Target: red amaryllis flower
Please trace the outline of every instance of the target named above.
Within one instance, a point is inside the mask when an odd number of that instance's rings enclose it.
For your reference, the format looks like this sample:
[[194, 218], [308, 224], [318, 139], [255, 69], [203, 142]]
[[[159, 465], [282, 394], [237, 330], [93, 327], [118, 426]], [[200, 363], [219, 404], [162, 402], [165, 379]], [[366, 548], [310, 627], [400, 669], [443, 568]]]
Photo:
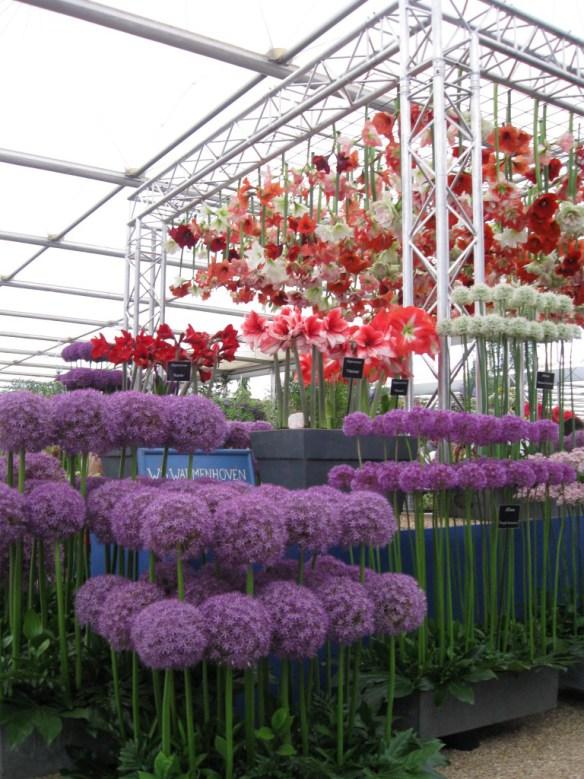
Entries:
[[267, 258], [271, 260], [274, 260], [281, 256], [283, 251], [283, 244], [268, 243], [265, 247], [264, 251]]
[[[559, 406], [555, 406], [552, 410], [551, 415], [551, 420], [559, 424], [561, 416], [561, 411]], [[573, 411], [568, 410], [564, 410], [563, 416], [564, 422], [574, 417]]]
[[[537, 409], [537, 419], [541, 419], [543, 415], [543, 404], [538, 402]], [[530, 410], [530, 405], [527, 401], [524, 405], [524, 417], [529, 418], [531, 409]]]
[[209, 250], [214, 253], [224, 251], [226, 248], [226, 241], [224, 236], [215, 236], [210, 239], [208, 244]]
[[115, 337], [113, 346], [111, 350], [109, 359], [114, 364], [119, 364], [129, 362], [133, 357], [135, 346], [135, 342], [133, 336], [128, 331], [122, 330], [122, 335]]
[[322, 335], [326, 345], [330, 351], [337, 349], [346, 342], [348, 334], [349, 326], [342, 314], [339, 308], [330, 310], [323, 318], [322, 323]]
[[183, 223], [169, 229], [169, 235], [176, 243], [181, 248], [193, 248], [196, 244], [198, 237], [193, 234], [188, 224]]
[[336, 156], [337, 160], [337, 171], [338, 173], [351, 171], [356, 169], [359, 165], [358, 152], [354, 151], [349, 154], [346, 154], [342, 152], [338, 152]]
[[114, 345], [106, 340], [103, 334], [100, 335], [91, 339], [92, 349], [92, 359], [96, 361], [104, 359], [109, 361], [111, 351]]
[[[497, 131], [498, 135], [498, 142], [499, 150], [506, 154], [524, 154], [528, 153], [531, 136], [524, 131], [509, 124], [501, 126]], [[495, 130], [487, 136], [487, 141], [491, 146], [495, 146]]]
[[372, 123], [379, 134], [384, 136], [393, 142], [394, 141], [393, 132], [393, 128], [395, 121], [395, 116], [385, 112], [377, 112], [372, 119]]
[[252, 349], [255, 350], [259, 348], [261, 339], [265, 332], [267, 327], [267, 320], [252, 310], [244, 320], [242, 326], [242, 336]]
[[330, 173], [330, 166], [328, 161], [328, 157], [323, 155], [312, 155], [312, 164], [316, 169], [316, 170], [321, 172]]
[[324, 347], [325, 343], [323, 332], [323, 323], [321, 317], [318, 315], [313, 315], [303, 319], [303, 324], [301, 338], [303, 342], [303, 346], [316, 346], [319, 350]]
[[378, 358], [391, 356], [391, 351], [386, 340], [384, 333], [370, 325], [362, 325], [352, 334], [352, 339], [356, 356], [362, 358]]
[[296, 229], [299, 234], [304, 235], [309, 235], [313, 233], [316, 228], [316, 221], [313, 219], [306, 213], [299, 219], [297, 225]]
[[412, 353], [435, 355], [439, 349], [439, 341], [436, 331], [435, 319], [419, 308], [411, 306], [401, 308], [394, 308], [388, 312], [387, 320], [391, 334], [391, 344], [398, 356], [405, 356]]
[[168, 324], [162, 323], [158, 328], [156, 334], [157, 339], [161, 339], [162, 340], [167, 339], [175, 340], [175, 337], [173, 331]]
[[176, 286], [174, 285], [170, 285], [169, 289], [172, 295], [177, 298], [182, 298], [186, 296], [191, 291], [192, 287], [192, 280], [187, 280]]
[[528, 211], [529, 216], [534, 215], [538, 220], [550, 222], [559, 208], [558, 196], [552, 193], [545, 193], [541, 195], [533, 202]]

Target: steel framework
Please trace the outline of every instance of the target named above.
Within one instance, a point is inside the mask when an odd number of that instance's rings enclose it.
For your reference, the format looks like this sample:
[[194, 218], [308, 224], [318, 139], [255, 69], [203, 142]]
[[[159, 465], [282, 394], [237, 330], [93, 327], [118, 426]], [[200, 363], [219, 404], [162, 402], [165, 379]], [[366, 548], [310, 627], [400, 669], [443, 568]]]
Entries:
[[[329, 149], [334, 130], [351, 135], [361, 124], [368, 106], [391, 110], [399, 98], [402, 163], [403, 302], [414, 301], [414, 267], [422, 267], [433, 281], [425, 306], [442, 318], [449, 316], [451, 283], [461, 266], [472, 254], [476, 281], [484, 278], [481, 163], [481, 114], [493, 115], [493, 88], [509, 90], [515, 124], [531, 128], [534, 99], [547, 107], [547, 133], [560, 135], [567, 127], [569, 114], [584, 117], [584, 42], [497, 0], [395, 0], [342, 35], [297, 68], [291, 63], [310, 44], [333, 30], [343, 17], [369, 2], [354, 2], [277, 61], [237, 49], [229, 55], [231, 63], [254, 70], [259, 74], [138, 171], [132, 171], [131, 216], [128, 227], [125, 282], [121, 320], [130, 329], [152, 328], [166, 317], [168, 268], [178, 265], [164, 254], [167, 226], [204, 203], [224, 200], [243, 176], [251, 176], [266, 163], [277, 169], [284, 154], [289, 165], [303, 164], [309, 153]], [[83, 0], [20, 0], [177, 46], [225, 59], [224, 45], [153, 23]], [[438, 368], [438, 401], [443, 408], [451, 404], [451, 382], [462, 364], [449, 365], [449, 344], [445, 342]], [[453, 262], [449, 255], [449, 214], [462, 222], [472, 236], [468, 247]], [[136, 186], [136, 180], [188, 138], [193, 138], [192, 148], [148, 180]], [[205, 126], [247, 95], [251, 104], [205, 138], [201, 134]], [[454, 183], [465, 169], [473, 172], [472, 215], [456, 193]], [[436, 249], [432, 255], [419, 243], [419, 234], [430, 219], [436, 222]], [[428, 184], [422, 209], [415, 203], [416, 187], [412, 162]], [[464, 154], [449, 158], [446, 139], [454, 131], [464, 142]], [[52, 246], [74, 248], [62, 239], [86, 214], [54, 239], [41, 243], [41, 252]], [[0, 283], [16, 285], [15, 276], [37, 257], [38, 253]], [[235, 315], [237, 310], [198, 306], [202, 310]], [[422, 146], [421, 135], [431, 128], [432, 147]], [[413, 103], [422, 109], [412, 124], [410, 108]], [[97, 207], [122, 190], [122, 182]], [[258, 92], [266, 78], [270, 87], [263, 95]], [[100, 295], [72, 289], [69, 294]], [[76, 251], [107, 251], [94, 246]], [[173, 301], [173, 307], [198, 308]]]

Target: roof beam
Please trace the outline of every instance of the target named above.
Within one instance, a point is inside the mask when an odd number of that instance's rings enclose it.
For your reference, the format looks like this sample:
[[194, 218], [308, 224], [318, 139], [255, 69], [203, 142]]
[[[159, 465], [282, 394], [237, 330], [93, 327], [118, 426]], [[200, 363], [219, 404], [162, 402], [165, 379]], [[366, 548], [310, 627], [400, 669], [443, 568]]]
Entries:
[[138, 187], [144, 180], [127, 173], [122, 173], [92, 166], [85, 165], [6, 149], [0, 149], [0, 162], [15, 165], [32, 168], [115, 184], [125, 187]]
[[[125, 257], [125, 252], [109, 248], [74, 242], [67, 241], [63, 241], [58, 238], [46, 238], [31, 235], [0, 230], [0, 240], [21, 243], [37, 245], [46, 248], [53, 248], [122, 258]], [[5, 279], [0, 279], [4, 283], [12, 277], [10, 276]]]
[[[59, 344], [63, 343], [63, 338], [41, 335], [8, 331], [0, 331], [0, 338], [8, 338], [25, 339], [52, 342]], [[7, 351], [5, 350], [0, 350], [1, 351]]]
[[289, 74], [289, 69], [266, 56], [248, 50], [170, 25], [87, 0], [18, 0], [23, 3], [76, 18], [88, 22], [143, 38], [251, 70], [262, 75], [283, 78]]
[[101, 321], [86, 319], [61, 316], [36, 312], [29, 312], [1, 309], [0, 316], [25, 318], [33, 320], [41, 320], [59, 322], [70, 324], [76, 324], [90, 326], [94, 326], [97, 328], [106, 328], [118, 324], [120, 320]]

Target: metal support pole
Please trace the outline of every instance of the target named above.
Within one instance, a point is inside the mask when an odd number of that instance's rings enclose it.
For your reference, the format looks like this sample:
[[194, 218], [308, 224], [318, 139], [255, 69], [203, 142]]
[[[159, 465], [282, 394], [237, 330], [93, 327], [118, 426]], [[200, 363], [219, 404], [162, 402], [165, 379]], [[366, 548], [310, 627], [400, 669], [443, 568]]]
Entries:
[[159, 281], [159, 296], [158, 300], [159, 304], [159, 322], [164, 324], [166, 315], [166, 308], [167, 264], [167, 255], [165, 238], [167, 226], [162, 222], [160, 226], [161, 243]]
[[[442, 43], [442, 17], [441, 0], [432, 0], [433, 72], [433, 122], [434, 134], [433, 143], [435, 182], [435, 221], [436, 243], [437, 297], [437, 313], [439, 321], [450, 317], [449, 244], [447, 186], [448, 169], [447, 164], [447, 154], [448, 150], [445, 102], [445, 67]], [[450, 403], [449, 339], [442, 336], [440, 353], [438, 358], [439, 376], [438, 401], [440, 409], [449, 409]]]
[[136, 242], [134, 252], [134, 279], [133, 302], [132, 329], [135, 338], [139, 333], [140, 296], [141, 272], [141, 241], [142, 223], [138, 218], [136, 225]]

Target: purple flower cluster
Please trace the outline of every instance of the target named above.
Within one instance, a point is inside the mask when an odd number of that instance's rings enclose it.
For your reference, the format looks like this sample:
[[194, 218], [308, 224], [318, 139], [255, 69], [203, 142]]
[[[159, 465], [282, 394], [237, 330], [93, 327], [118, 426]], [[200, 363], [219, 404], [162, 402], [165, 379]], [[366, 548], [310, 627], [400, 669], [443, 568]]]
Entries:
[[140, 485], [122, 495], [120, 499], [114, 502], [108, 514], [109, 525], [111, 532], [111, 536], [116, 543], [128, 549], [138, 550], [143, 547], [142, 538], [143, 517], [157, 495], [156, 489]]
[[384, 494], [398, 490], [406, 493], [419, 492], [431, 492], [455, 489], [468, 489], [477, 490], [505, 488], [526, 488], [541, 484], [567, 485], [576, 481], [577, 475], [572, 465], [541, 456], [534, 465], [534, 459], [518, 460], [501, 460], [490, 458], [477, 458], [450, 465], [438, 463], [401, 462], [365, 463], [361, 468], [342, 472], [339, 479], [339, 471], [333, 468], [329, 475], [329, 484], [335, 486], [341, 483], [348, 486], [355, 495], [365, 487], [372, 492], [380, 492]]
[[133, 447], [144, 446], [149, 447], [162, 446], [167, 443], [169, 423], [168, 412], [168, 403], [160, 396], [150, 395], [135, 391], [115, 393], [107, 398], [107, 418], [106, 423], [110, 440], [117, 447]]
[[288, 541], [287, 516], [283, 506], [259, 488], [244, 493], [221, 504], [215, 512], [215, 521], [218, 531], [215, 535], [214, 549], [220, 562], [235, 565], [251, 565], [255, 563], [269, 564], [282, 557]]
[[85, 361], [99, 361], [92, 357], [93, 347], [91, 342], [86, 342], [78, 341], [70, 344], [63, 348], [61, 355], [62, 359], [66, 362]]
[[168, 443], [179, 452], [189, 453], [198, 450], [209, 451], [220, 447], [227, 436], [228, 430], [227, 423], [221, 409], [209, 399], [202, 396], [195, 395], [183, 397], [172, 397], [166, 401], [168, 408]]
[[[25, 480], [46, 481], [66, 481], [66, 474], [57, 458], [44, 452], [27, 453], [25, 457]], [[0, 460], [0, 481], [4, 482], [7, 481], [7, 460], [3, 456]], [[13, 482], [16, 484], [18, 472], [18, 464], [16, 460], [13, 464]]]
[[87, 522], [88, 526], [101, 542], [107, 544], [114, 542], [111, 523], [114, 510], [125, 497], [136, 491], [137, 486], [132, 480], [118, 480], [112, 479], [90, 491], [87, 498]]
[[380, 435], [390, 437], [402, 435], [422, 438], [434, 441], [446, 440], [456, 444], [485, 446], [493, 444], [511, 444], [526, 440], [536, 444], [558, 440], [558, 426], [550, 420], [540, 420], [536, 422], [530, 422], [514, 415], [495, 417], [483, 414], [437, 410], [418, 407], [410, 411], [394, 410], [377, 417], [373, 421], [365, 414], [358, 412], [348, 415], [343, 422], [343, 431], [349, 436]]
[[54, 433], [51, 409], [51, 402], [46, 398], [27, 391], [17, 391], [0, 393], [0, 450], [9, 451], [17, 451], [24, 449], [30, 452], [40, 451], [52, 442]]
[[365, 587], [356, 581], [344, 576], [330, 576], [316, 586], [315, 591], [325, 610], [329, 620], [329, 639], [344, 645], [349, 645], [360, 639], [372, 634], [374, 630], [374, 609], [372, 601]]
[[218, 664], [238, 669], [250, 668], [269, 653], [272, 634], [272, 624], [268, 612], [260, 600], [237, 592], [230, 592], [209, 598], [200, 607], [204, 620], [204, 627], [207, 640], [207, 658]]
[[163, 598], [164, 594], [162, 590], [154, 584], [143, 581], [137, 582], [128, 582], [120, 586], [113, 586], [103, 601], [97, 617], [96, 632], [109, 642], [115, 651], [132, 650], [131, 630], [133, 619], [138, 613], [151, 604]]
[[52, 403], [55, 428], [55, 441], [69, 454], [94, 452], [101, 453], [108, 451], [112, 447], [112, 442], [107, 430], [106, 423], [110, 413], [103, 395], [95, 389], [85, 389], [55, 396]]
[[143, 664], [152, 669], [180, 669], [194, 666], [202, 659], [207, 643], [203, 616], [195, 606], [176, 599], [157, 600], [139, 612], [132, 622], [131, 631], [131, 643]]
[[214, 523], [206, 503], [186, 495], [163, 491], [153, 493], [152, 499], [141, 515], [142, 526], [141, 531], [142, 545], [161, 557], [180, 554], [185, 557], [198, 557], [213, 540]]
[[317, 596], [307, 588], [288, 581], [276, 581], [267, 585], [260, 594], [260, 600], [270, 616], [272, 624], [272, 652], [280, 658], [299, 659], [314, 657], [325, 642], [329, 624], [327, 613]]
[[273, 426], [268, 422], [260, 420], [254, 421], [228, 421], [227, 435], [222, 448], [241, 449], [251, 449], [251, 433], [265, 431], [273, 430]]
[[394, 573], [379, 574], [372, 572], [372, 576], [367, 578], [364, 585], [373, 603], [374, 608], [375, 630], [376, 634], [394, 636], [415, 630], [423, 623], [427, 609], [426, 595], [413, 577], [404, 574]]
[[62, 482], [41, 482], [30, 491], [25, 500], [25, 515], [27, 528], [33, 536], [48, 541], [60, 541], [82, 529], [85, 521], [85, 502], [78, 492], [66, 483]]
[[361, 491], [354, 491], [344, 497], [342, 511], [341, 545], [348, 547], [361, 544], [373, 546], [380, 546], [388, 543], [397, 531], [397, 527], [390, 504], [383, 496], [376, 493]]
[[96, 632], [98, 625], [98, 619], [105, 600], [114, 589], [127, 584], [127, 580], [120, 576], [112, 575], [101, 575], [89, 579], [80, 587], [75, 596], [75, 613], [78, 623], [83, 626], [87, 626]]
[[324, 552], [331, 547], [339, 543], [341, 527], [340, 514], [345, 503], [344, 496], [324, 487], [314, 487], [304, 490], [290, 492], [283, 500], [283, 507], [286, 513], [289, 543], [297, 545], [304, 551]]
[[0, 484], [0, 541], [3, 547], [8, 545], [20, 539], [25, 531], [25, 503], [23, 497], [14, 489], [3, 484]]
[[80, 368], [73, 368], [65, 373], [57, 376], [57, 380], [62, 384], [70, 391], [80, 389], [92, 388], [104, 392], [109, 392], [121, 389], [123, 384], [123, 372], [119, 370]]

